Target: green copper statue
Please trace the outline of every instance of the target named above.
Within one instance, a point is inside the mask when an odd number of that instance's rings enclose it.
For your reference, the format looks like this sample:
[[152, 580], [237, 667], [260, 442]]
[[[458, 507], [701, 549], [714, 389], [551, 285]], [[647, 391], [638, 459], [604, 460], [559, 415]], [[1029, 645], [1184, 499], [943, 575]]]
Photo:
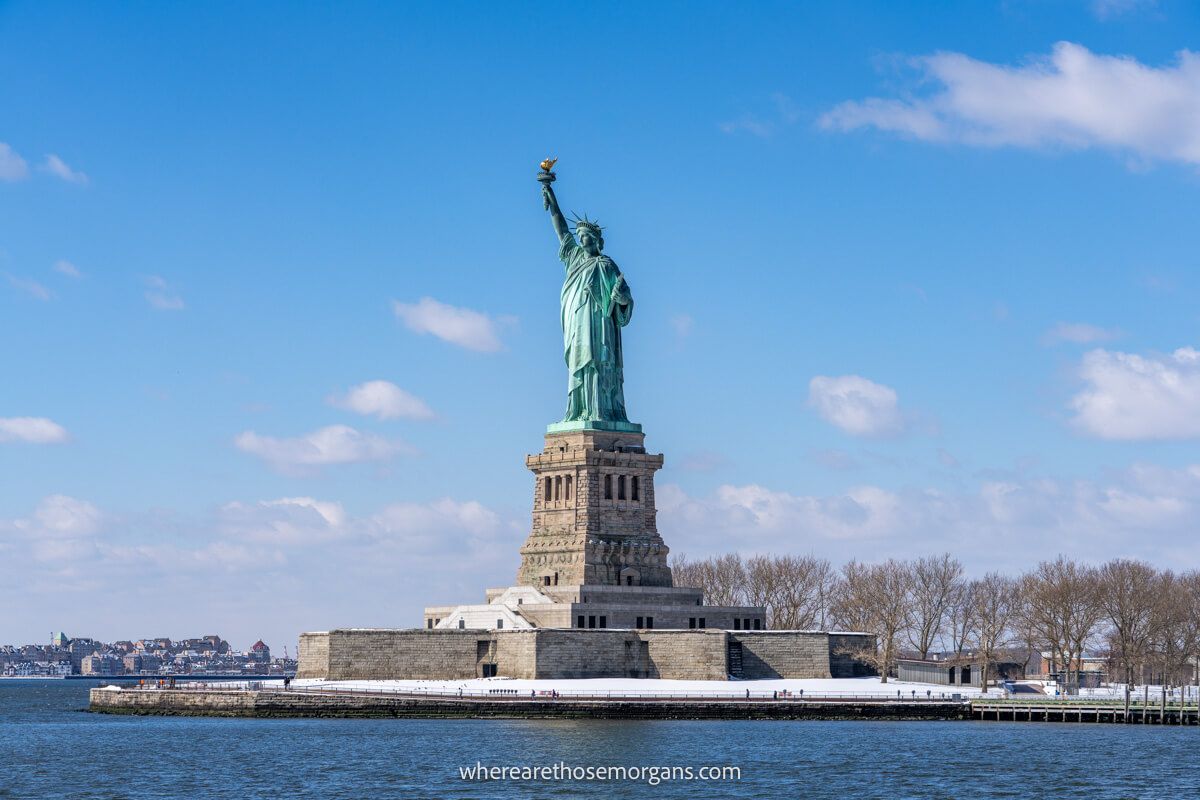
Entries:
[[564, 357], [568, 370], [568, 401], [563, 422], [549, 426], [549, 431], [591, 428], [621, 431], [639, 431], [640, 426], [628, 422], [623, 395], [623, 359], [620, 329], [631, 321], [633, 301], [629, 287], [615, 262], [602, 252], [604, 243], [601, 226], [585, 217], [575, 221], [575, 236], [561, 211], [551, 185], [556, 176], [550, 170], [556, 160], [543, 161], [538, 179], [541, 183], [544, 206], [550, 213], [554, 229], [559, 239], [559, 257], [566, 267], [561, 294], [561, 322], [564, 340]]

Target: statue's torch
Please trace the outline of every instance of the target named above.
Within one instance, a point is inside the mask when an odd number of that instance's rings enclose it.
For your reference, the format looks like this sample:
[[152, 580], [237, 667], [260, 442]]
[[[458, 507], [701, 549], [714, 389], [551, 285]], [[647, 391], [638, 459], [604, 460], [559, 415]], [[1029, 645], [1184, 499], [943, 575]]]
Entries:
[[551, 171], [558, 159], [556, 158], [549, 158], [540, 162], [541, 171], [537, 174], [537, 180], [543, 185], [544, 208], [549, 209], [553, 195], [551, 184], [555, 181], [556, 177], [555, 173]]
[[547, 187], [555, 181], [556, 177], [555, 173], [551, 171], [558, 159], [556, 158], [549, 158], [540, 162], [541, 171], [537, 174], [537, 180]]

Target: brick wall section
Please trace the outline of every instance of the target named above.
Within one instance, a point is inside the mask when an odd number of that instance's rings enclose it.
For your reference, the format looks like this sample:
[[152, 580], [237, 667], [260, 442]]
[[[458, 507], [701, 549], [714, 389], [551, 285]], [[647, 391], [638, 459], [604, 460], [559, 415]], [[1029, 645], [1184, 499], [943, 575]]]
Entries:
[[750, 632], [740, 631], [729, 633], [730, 641], [740, 642], [743, 647], [742, 677], [747, 680], [786, 678], [831, 678], [829, 639], [827, 634], [820, 632]]

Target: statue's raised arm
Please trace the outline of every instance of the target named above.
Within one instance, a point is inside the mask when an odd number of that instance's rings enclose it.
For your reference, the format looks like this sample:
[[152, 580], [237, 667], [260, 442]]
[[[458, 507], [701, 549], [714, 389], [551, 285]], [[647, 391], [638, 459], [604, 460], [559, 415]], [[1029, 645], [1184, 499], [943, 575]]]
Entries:
[[551, 170], [558, 158], [544, 160], [540, 163], [541, 171], [537, 176], [543, 187], [542, 192], [544, 208], [550, 211], [552, 223], [560, 242], [571, 236], [570, 228], [559, 207], [552, 185], [556, 177]]
[[628, 421], [624, 403], [621, 328], [629, 323], [633, 309], [633, 298], [627, 282], [614, 260], [604, 253], [603, 226], [585, 215], [571, 223], [562, 214], [551, 186], [556, 178], [551, 169], [557, 159], [543, 160], [537, 179], [542, 185], [544, 208], [549, 211], [559, 241], [558, 256], [565, 269], [560, 298], [560, 316], [563, 334], [563, 354], [568, 374], [568, 403], [563, 420], [549, 428], [550, 432], [589, 429], [613, 431], [640, 431], [640, 427]]

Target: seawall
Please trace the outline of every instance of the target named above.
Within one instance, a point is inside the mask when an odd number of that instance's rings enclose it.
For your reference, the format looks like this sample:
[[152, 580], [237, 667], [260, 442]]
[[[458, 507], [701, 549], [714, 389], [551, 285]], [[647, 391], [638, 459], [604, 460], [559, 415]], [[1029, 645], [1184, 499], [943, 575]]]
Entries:
[[373, 694], [318, 693], [270, 690], [126, 689], [119, 691], [93, 688], [90, 692], [90, 711], [116, 714], [238, 717], [445, 718], [555, 718], [713, 720], [824, 719], [919, 719], [932, 720], [969, 719], [971, 710], [967, 702], [898, 702], [894, 700], [871, 701], [723, 699], [617, 699], [482, 697], [463, 698]]

